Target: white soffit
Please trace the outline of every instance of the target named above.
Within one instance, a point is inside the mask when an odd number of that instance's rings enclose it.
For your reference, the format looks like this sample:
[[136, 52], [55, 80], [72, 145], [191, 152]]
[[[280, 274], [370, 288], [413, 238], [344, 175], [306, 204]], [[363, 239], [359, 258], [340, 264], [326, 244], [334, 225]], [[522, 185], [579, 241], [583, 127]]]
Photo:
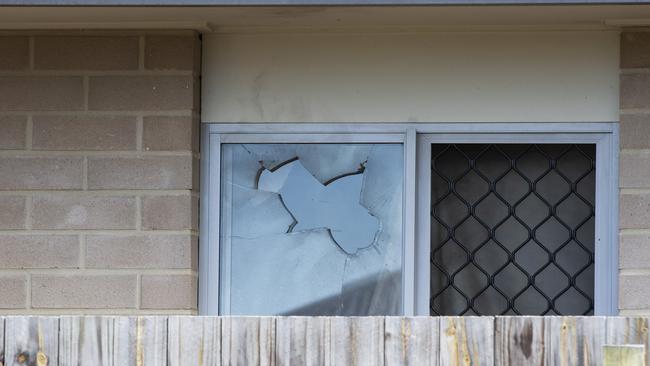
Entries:
[[375, 32], [378, 28], [387, 31], [439, 30], [512, 29], [605, 29], [618, 26], [647, 25], [650, 18], [650, 5], [536, 5], [516, 6], [504, 5], [500, 6], [344, 6], [316, 6], [250, 7], [233, 6], [229, 7], [99, 7], [2, 7], [0, 13], [0, 30], [54, 29], [193, 29], [206, 33], [215, 31], [226, 33], [282, 31], [288, 29], [310, 31], [365, 29]]

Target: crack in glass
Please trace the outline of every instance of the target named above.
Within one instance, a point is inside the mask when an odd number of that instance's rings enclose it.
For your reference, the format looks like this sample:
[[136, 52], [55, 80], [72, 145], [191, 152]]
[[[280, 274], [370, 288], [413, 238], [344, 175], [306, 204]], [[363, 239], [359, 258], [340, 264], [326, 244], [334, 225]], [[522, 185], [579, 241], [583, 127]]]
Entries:
[[403, 149], [401, 144], [223, 144], [222, 149], [221, 215], [220, 231], [221, 265], [220, 308], [226, 305], [231, 315], [398, 315], [401, 310]]
[[328, 230], [334, 242], [344, 251], [348, 254], [355, 254], [360, 249], [366, 248], [372, 245], [379, 227], [379, 222], [368, 210], [360, 204], [360, 197], [363, 181], [363, 164], [358, 171], [343, 174], [329, 180], [324, 185], [305, 169], [299, 158], [285, 164], [273, 171], [266, 169], [261, 173], [258, 183], [258, 190], [278, 193], [285, 208], [294, 219], [294, 223], [289, 228], [287, 232], [296, 232], [321, 228]]

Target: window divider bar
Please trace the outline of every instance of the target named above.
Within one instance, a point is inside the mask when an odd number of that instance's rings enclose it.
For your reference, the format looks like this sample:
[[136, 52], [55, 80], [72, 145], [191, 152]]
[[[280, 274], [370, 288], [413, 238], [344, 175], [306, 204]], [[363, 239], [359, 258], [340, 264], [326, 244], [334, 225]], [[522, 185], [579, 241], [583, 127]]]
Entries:
[[415, 283], [416, 287], [415, 314], [419, 316], [430, 316], [430, 310], [430, 234], [430, 209], [431, 193], [430, 189], [431, 183], [430, 169], [431, 153], [431, 146], [430, 136], [424, 135], [417, 135], [417, 165], [416, 188], [417, 199], [415, 200], [416, 208], [416, 242], [415, 255], [416, 259], [415, 264]]
[[409, 128], [406, 133], [404, 145], [404, 156], [405, 160], [404, 169], [404, 210], [403, 225], [404, 231], [403, 235], [404, 239], [402, 275], [402, 289], [403, 293], [402, 310], [403, 315], [408, 316], [416, 315], [416, 295], [415, 270], [416, 266], [415, 261], [416, 235], [415, 237], [416, 223], [416, 162], [417, 136], [415, 128]]

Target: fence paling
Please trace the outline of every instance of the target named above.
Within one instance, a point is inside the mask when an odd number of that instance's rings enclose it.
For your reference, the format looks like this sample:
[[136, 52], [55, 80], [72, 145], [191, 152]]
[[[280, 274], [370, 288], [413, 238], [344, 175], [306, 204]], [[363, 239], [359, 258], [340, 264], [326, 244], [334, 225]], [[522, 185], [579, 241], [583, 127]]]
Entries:
[[[0, 362], [4, 365], [111, 365], [161, 366], [200, 365], [204, 366], [237, 365], [283, 366], [288, 365], [376, 365], [381, 366], [404, 365], [428, 365], [432, 366], [471, 365], [505, 366], [536, 365], [588, 366], [604, 365], [603, 345], [634, 344], [648, 346], [648, 319], [617, 317], [263, 317], [123, 316], [72, 316], [50, 317], [8, 316], [0, 319]], [[626, 359], [628, 363], [638, 361], [638, 348], [630, 350], [608, 349], [608, 360]], [[640, 357], [648, 357], [647, 352]]]

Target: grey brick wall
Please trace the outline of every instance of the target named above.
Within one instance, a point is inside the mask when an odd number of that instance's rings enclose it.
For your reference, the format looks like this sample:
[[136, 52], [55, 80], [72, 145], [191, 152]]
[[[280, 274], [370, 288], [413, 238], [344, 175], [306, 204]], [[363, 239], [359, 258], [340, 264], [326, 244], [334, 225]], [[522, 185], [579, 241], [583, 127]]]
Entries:
[[0, 35], [0, 254], [0, 312], [12, 313], [195, 313], [197, 304], [198, 191], [197, 172], [199, 120], [198, 112], [201, 44], [198, 35], [192, 32], [98, 32], [32, 33]]
[[650, 28], [645, 29], [632, 29], [622, 32], [621, 37], [620, 135], [620, 236], [620, 310], [623, 315], [650, 314], [650, 157]]

